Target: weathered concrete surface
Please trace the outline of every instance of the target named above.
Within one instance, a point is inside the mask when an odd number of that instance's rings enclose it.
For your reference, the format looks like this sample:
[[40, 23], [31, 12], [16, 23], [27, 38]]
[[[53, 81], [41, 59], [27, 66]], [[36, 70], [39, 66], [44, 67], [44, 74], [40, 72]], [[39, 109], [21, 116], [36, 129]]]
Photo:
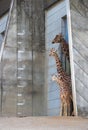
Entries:
[[[17, 6], [15, 5], [12, 15], [7, 38], [6, 43], [7, 41], [7, 43], [4, 50], [2, 68], [3, 66], [2, 82], [3, 94], [0, 87], [0, 91], [1, 95], [0, 105], [0, 109], [2, 106], [2, 112], [3, 116], [16, 116], [17, 112], [16, 109], [18, 101], [17, 102], [18, 90], [17, 85], [22, 85], [27, 86], [23, 89], [25, 100], [26, 105], [24, 107], [24, 116], [33, 116], [31, 115], [37, 116], [46, 115], [46, 110], [43, 109], [47, 106], [44, 102], [44, 93], [45, 89], [44, 82], [45, 70], [44, 66], [45, 62], [45, 51], [44, 53], [45, 47], [45, 30], [44, 7], [45, 9], [46, 5], [49, 6], [58, 0], [29, 0], [17, 0], [18, 3]], [[88, 47], [88, 43], [86, 39], [88, 39], [88, 12], [87, 5], [88, 1], [86, 0], [70, 0], [71, 2], [71, 11], [72, 29], [73, 39], [74, 57], [75, 73], [76, 81], [77, 103], [79, 115], [83, 115], [84, 116], [88, 115], [88, 96], [87, 98], [88, 90], [88, 71], [87, 67], [88, 61], [88, 53], [87, 49]], [[23, 30], [25, 33], [25, 37], [19, 38], [21, 37], [17, 37], [17, 33], [21, 33]], [[17, 9], [21, 9], [22, 12], [17, 12], [16, 14]], [[23, 42], [22, 43], [21, 45], [16, 44], [19, 42]], [[25, 70], [21, 70], [20, 68], [24, 69], [25, 67]], [[31, 79], [32, 77], [32, 81], [29, 80], [27, 79]], [[18, 8], [21, 6], [23, 8]], [[25, 53], [20, 53], [23, 51]], [[18, 78], [21, 77], [21, 79]]]
[[3, 66], [2, 71], [3, 71], [1, 76], [2, 84], [2, 91], [0, 91], [1, 95], [1, 99], [0, 104], [1, 112], [3, 116], [42, 116], [46, 115], [44, 108], [44, 80], [44, 68], [45, 62], [44, 60], [45, 56], [44, 49], [45, 51], [44, 29], [45, 31], [44, 25], [45, 21], [44, 20], [44, 5], [43, 0], [40, 1], [36, 0], [29, 0], [31, 1], [26, 0], [22, 0], [22, 1], [18, 0], [14, 0], [14, 4], [12, 12], [11, 19], [10, 23], [7, 37], [3, 55], [2, 68]]
[[78, 113], [78, 115], [87, 116], [88, 116], [88, 1], [86, 0], [70, 0], [71, 14], [71, 23], [72, 33], [73, 49], [73, 57], [74, 63], [75, 79], [76, 95], [77, 107]]
[[62, 118], [56, 117], [37, 117], [39, 118], [35, 117], [31, 117], [27, 118], [0, 118], [0, 130], [88, 130], [88, 119], [79, 118], [75, 117], [77, 118], [72, 117], [74, 118], [67, 117], [69, 118], [63, 117], [64, 118], [60, 117]]
[[6, 12], [8, 11], [10, 6], [11, 0], [6, 1], [8, 0], [0, 0], [0, 17]]
[[61, 0], [45, 0], [44, 5], [45, 3], [45, 8], [49, 7], [50, 6], [59, 1]]
[[2, 116], [6, 116], [10, 115], [15, 116], [16, 114], [16, 105], [15, 105], [17, 101], [16, 96], [17, 98], [17, 59], [16, 61], [17, 57], [16, 50], [17, 50], [16, 33], [16, 4], [14, 1], [14, 6], [12, 11], [10, 23], [8, 32], [6, 42], [5, 48], [4, 49], [2, 61], [1, 65], [2, 69], [0, 70], [2, 70], [1, 77], [1, 87], [2, 89], [1, 94], [2, 92], [1, 97], [1, 113], [4, 115]]

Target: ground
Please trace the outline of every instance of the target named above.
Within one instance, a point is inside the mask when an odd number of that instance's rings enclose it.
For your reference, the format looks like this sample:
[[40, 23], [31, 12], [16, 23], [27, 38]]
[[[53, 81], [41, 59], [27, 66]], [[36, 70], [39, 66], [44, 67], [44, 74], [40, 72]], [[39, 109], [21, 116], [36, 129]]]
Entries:
[[30, 117], [18, 118], [14, 117], [10, 118], [1, 117], [0, 120], [0, 130], [88, 130], [88, 119], [86, 119], [79, 117], [81, 118], [75, 117], [67, 117], [69, 118], [65, 117]]

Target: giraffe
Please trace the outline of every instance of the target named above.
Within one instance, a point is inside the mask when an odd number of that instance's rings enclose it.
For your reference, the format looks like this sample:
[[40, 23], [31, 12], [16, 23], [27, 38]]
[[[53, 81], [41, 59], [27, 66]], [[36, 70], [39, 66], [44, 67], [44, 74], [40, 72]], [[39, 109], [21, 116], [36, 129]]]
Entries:
[[62, 51], [65, 55], [67, 57], [68, 61], [70, 60], [69, 57], [69, 48], [68, 44], [64, 38], [63, 37], [61, 33], [57, 35], [56, 35], [53, 41], [52, 40], [52, 44], [59, 43], [61, 43], [61, 47]]
[[60, 116], [70, 116], [74, 113], [71, 113], [71, 108], [72, 96], [72, 92], [70, 88], [68, 88], [68, 83], [65, 83], [65, 86], [63, 80], [60, 79], [62, 78], [57, 76], [59, 75], [53, 75], [52, 77], [52, 81], [56, 81], [60, 87], [60, 91], [61, 105]]
[[72, 115], [71, 104], [73, 104], [72, 95], [71, 80], [70, 76], [66, 74], [66, 73], [63, 69], [61, 62], [57, 53], [55, 49], [53, 47], [50, 51], [49, 56], [54, 56], [56, 62], [57, 70], [58, 75], [57, 76], [53, 76], [52, 79], [52, 80], [56, 81], [59, 85], [60, 87], [60, 91], [61, 105], [60, 115], [63, 115], [68, 116]]

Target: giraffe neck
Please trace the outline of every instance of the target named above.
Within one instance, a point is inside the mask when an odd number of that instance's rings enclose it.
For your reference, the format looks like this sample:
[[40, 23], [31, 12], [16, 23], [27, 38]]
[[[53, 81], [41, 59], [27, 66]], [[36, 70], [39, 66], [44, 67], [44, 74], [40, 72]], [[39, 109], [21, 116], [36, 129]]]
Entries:
[[56, 52], [55, 57], [55, 58], [57, 69], [57, 71], [59, 75], [62, 74], [63, 70], [62, 66], [61, 61], [60, 61], [58, 56]]
[[61, 40], [61, 43], [64, 48], [66, 44], [67, 44], [64, 38]]
[[64, 37], [61, 41], [61, 47], [63, 52], [67, 58], [69, 62], [69, 49], [68, 45], [65, 40]]

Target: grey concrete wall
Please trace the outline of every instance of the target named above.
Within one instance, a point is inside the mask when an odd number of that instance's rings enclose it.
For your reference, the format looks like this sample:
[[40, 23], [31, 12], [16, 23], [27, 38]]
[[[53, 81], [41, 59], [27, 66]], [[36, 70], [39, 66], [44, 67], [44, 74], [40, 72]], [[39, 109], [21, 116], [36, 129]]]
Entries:
[[[15, 2], [14, 7], [12, 14], [7, 38], [3, 56], [2, 68], [1, 69], [3, 72], [1, 85], [2, 89], [0, 104], [2, 109], [1, 110], [2, 115], [5, 116], [38, 116], [47, 115], [47, 104], [46, 100], [48, 95], [46, 94], [45, 77], [45, 43], [45, 17], [44, 19], [45, 12], [45, 8], [50, 6], [54, 3], [58, 1], [56, 0], [22, 0], [17, 0], [17, 7]], [[87, 40], [88, 34], [88, 9], [87, 4], [88, 6], [88, 1], [86, 0], [70, 0], [71, 14], [71, 19], [72, 23], [71, 27], [72, 29], [73, 51], [75, 73], [76, 93], [77, 105], [78, 111], [78, 115], [87, 116], [88, 114], [88, 95], [87, 97], [88, 91], [88, 69], [87, 71], [88, 57], [87, 50], [88, 44]], [[23, 103], [23, 106], [19, 105], [19, 103]], [[23, 35], [19, 35], [20, 32]], [[19, 86], [23, 87], [21, 88], [21, 90]], [[23, 95], [18, 95], [21, 94]]]
[[[23, 0], [17, 0], [13, 8], [12, 17], [11, 15], [11, 20], [7, 37], [6, 44], [4, 51], [2, 66], [2, 74], [3, 72], [1, 79], [2, 80], [1, 85], [2, 89], [1, 94], [1, 108], [2, 108], [1, 112], [3, 116], [40, 116], [47, 115], [47, 104], [50, 104], [52, 108], [53, 107], [56, 107], [58, 105], [57, 100], [54, 104], [54, 106], [52, 101], [47, 103], [47, 99], [52, 95], [52, 97], [55, 97], [57, 92], [53, 92], [52, 94], [48, 94], [47, 87], [45, 83], [45, 72], [47, 69], [45, 65], [45, 58], [46, 54], [45, 49], [45, 17], [44, 19], [45, 12], [45, 8], [50, 6], [54, 3], [56, 3], [56, 0], [47, 1], [41, 0], [40, 2], [37, 0], [29, 0], [31, 1]], [[52, 109], [48, 115], [57, 115], [58, 111], [57, 109]]]
[[[18, 35], [17, 41], [18, 43], [18, 66], [19, 68], [23, 68], [24, 65], [25, 67], [23, 71], [18, 71], [18, 76], [19, 76], [22, 78], [18, 80], [21, 82], [25, 80], [28, 84], [26, 87], [26, 88], [28, 92], [25, 91], [28, 95], [25, 94], [25, 98], [31, 97], [29, 98], [31, 99], [25, 99], [27, 104], [25, 104], [25, 110], [27, 117], [29, 112], [28, 113], [27, 106], [29, 110], [31, 110], [29, 115], [34, 116], [40, 116], [44, 115], [44, 90], [43, 92], [44, 86], [44, 48], [44, 17], [43, 6], [43, 2], [42, 0], [39, 4], [38, 1], [18, 1], [17, 6], [18, 4], [18, 8], [17, 29], [17, 33], [22, 33], [23, 29], [25, 31], [24, 36]], [[19, 42], [21, 42], [20, 46], [19, 43]], [[23, 52], [23, 53], [20, 52], [24, 51]], [[30, 106], [29, 104], [30, 101]], [[30, 85], [29, 83], [30, 81]]]
[[6, 1], [8, 0], [1, 0], [0, 3], [0, 17], [4, 15], [2, 14], [4, 14], [9, 10], [10, 6], [11, 0]]
[[[45, 83], [47, 87], [47, 112], [49, 116], [56, 116], [58, 115], [59, 117], [61, 103], [60, 96], [60, 88], [56, 82], [52, 81], [51, 77], [53, 76], [51, 75], [57, 74], [57, 70], [55, 58], [54, 57], [50, 57], [49, 55], [51, 47], [52, 48], [54, 48], [59, 51], [56, 52], [59, 54], [59, 58], [61, 58], [61, 53], [60, 44], [56, 44], [54, 45], [52, 44], [52, 40], [54, 39], [57, 34], [61, 33], [62, 27], [62, 23], [61, 21], [62, 17], [66, 15], [66, 6], [65, 1], [61, 1], [63, 2], [59, 2], [53, 5], [53, 6], [46, 10], [45, 17], [45, 22], [46, 20], [45, 27], [45, 41], [47, 54], [46, 52], [46, 65], [47, 67], [45, 68], [46, 72], [46, 81]], [[65, 67], [65, 60], [62, 60], [64, 65]]]
[[88, 116], [88, 68], [87, 70], [88, 66], [88, 1], [86, 0], [70, 0], [71, 16], [71, 25], [72, 31], [73, 53], [74, 62], [75, 76], [76, 95], [77, 106], [78, 114], [79, 115], [84, 116]]
[[1, 108], [2, 106], [2, 115], [5, 116], [15, 116], [16, 114], [16, 100], [17, 100], [16, 98], [17, 94], [16, 96], [17, 86], [17, 63], [16, 56], [17, 58], [16, 50], [17, 52], [16, 32], [16, 3], [14, 3], [13, 11], [12, 12], [11, 19], [10, 23], [7, 37], [6, 41], [6, 45], [4, 49], [2, 62], [1, 67], [2, 72], [1, 79], [2, 79], [1, 83], [2, 83], [1, 85], [2, 89], [2, 93], [1, 97], [2, 101]]
[[45, 8], [47, 8], [57, 2], [61, 0], [45, 0], [44, 5], [45, 3]]
[[32, 0], [28, 1], [24, 0], [20, 1], [20, 0], [15, 1], [10, 22], [9, 29], [6, 41], [6, 45], [4, 50], [2, 64], [2, 68], [1, 85], [2, 89], [1, 94], [1, 112], [2, 116], [41, 116], [46, 115], [46, 108], [45, 93], [44, 95], [45, 90], [44, 88], [45, 74], [44, 76], [45, 70], [44, 66], [45, 64], [45, 37], [44, 30], [45, 32], [44, 7], [44, 1], [42, 0], [40, 2], [37, 0]]

